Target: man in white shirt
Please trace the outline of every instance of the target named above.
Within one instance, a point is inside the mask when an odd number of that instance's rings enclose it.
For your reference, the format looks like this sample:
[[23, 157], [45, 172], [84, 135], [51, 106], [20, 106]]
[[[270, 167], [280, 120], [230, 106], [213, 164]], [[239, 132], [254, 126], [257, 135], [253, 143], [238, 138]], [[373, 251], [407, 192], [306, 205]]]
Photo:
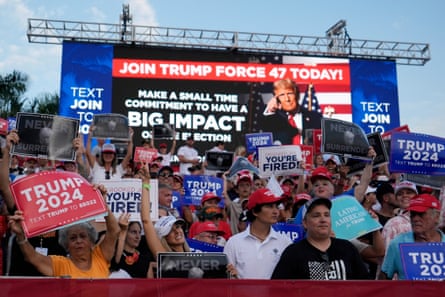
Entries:
[[274, 268], [279, 260], [284, 249], [291, 244], [291, 239], [273, 230], [272, 225], [278, 221], [279, 213], [278, 205], [283, 201], [283, 198], [275, 196], [268, 188], [263, 188], [254, 192], [249, 198], [247, 205], [247, 219], [250, 223], [246, 230], [230, 237], [224, 248], [224, 253], [228, 256], [229, 270], [234, 277], [245, 279], [270, 279]]
[[179, 165], [179, 173], [182, 175], [186, 175], [191, 173], [187, 170], [192, 166], [200, 163], [199, 154], [197, 150], [193, 147], [194, 143], [194, 140], [192, 136], [189, 136], [186, 141], [186, 142], [187, 143], [179, 148], [177, 153], [179, 160], [180, 164]]

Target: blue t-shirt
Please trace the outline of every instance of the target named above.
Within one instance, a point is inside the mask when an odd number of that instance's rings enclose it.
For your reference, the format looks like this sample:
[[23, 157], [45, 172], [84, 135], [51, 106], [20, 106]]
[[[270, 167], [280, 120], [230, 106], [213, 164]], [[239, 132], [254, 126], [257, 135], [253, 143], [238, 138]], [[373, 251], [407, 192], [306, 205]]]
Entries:
[[[385, 273], [391, 280], [396, 272], [400, 281], [406, 279], [401, 258], [399, 246], [400, 243], [415, 243], [414, 236], [414, 232], [409, 232], [400, 234], [393, 239], [390, 243], [387, 250], [381, 267], [381, 271]], [[443, 233], [439, 230], [441, 237], [441, 241], [445, 243], [445, 237]]]

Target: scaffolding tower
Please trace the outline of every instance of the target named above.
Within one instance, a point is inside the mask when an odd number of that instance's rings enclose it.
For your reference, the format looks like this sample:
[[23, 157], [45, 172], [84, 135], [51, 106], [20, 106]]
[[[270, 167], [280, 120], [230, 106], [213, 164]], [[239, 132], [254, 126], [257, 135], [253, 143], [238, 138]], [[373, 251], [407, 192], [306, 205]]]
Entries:
[[130, 12], [124, 8], [124, 12], [121, 16], [121, 24], [114, 24], [28, 18], [28, 26], [27, 35], [29, 43], [60, 44], [66, 40], [72, 41], [98, 43], [123, 44], [146, 46], [175, 47], [201, 49], [224, 50], [252, 53], [262, 53], [299, 56], [338, 57], [357, 59], [392, 60], [401, 65], [423, 65], [430, 60], [430, 48], [428, 43], [368, 40], [351, 38], [347, 33], [345, 27], [346, 23], [343, 19], [326, 31], [326, 36], [322, 37], [241, 32], [147, 26], [132, 25]]

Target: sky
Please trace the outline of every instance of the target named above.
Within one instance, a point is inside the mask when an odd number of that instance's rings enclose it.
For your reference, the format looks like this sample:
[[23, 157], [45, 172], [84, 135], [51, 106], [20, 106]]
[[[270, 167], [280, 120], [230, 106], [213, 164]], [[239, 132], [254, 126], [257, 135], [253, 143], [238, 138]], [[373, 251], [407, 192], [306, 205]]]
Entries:
[[445, 8], [445, 1], [439, 0], [414, 1], [410, 0], [379, 0], [369, 1], [347, 0], [288, 0], [274, 1], [252, 0], [227, 0], [223, 1], [201, 0], [81, 0], [71, 1], [49, 0], [0, 0], [0, 74], [4, 75], [17, 70], [29, 75], [30, 84], [25, 97], [33, 98], [42, 94], [59, 92], [62, 45], [56, 45], [29, 43], [26, 35], [28, 18], [120, 24], [119, 17], [122, 11], [122, 4], [129, 4], [134, 25], [260, 33], [300, 35], [323, 37], [327, 29], [341, 19], [346, 20], [348, 34], [355, 39], [426, 43], [430, 44], [431, 60], [423, 66], [397, 65], [397, 73], [399, 98], [400, 124], [409, 126], [411, 132], [422, 133], [445, 138], [445, 127], [443, 123], [445, 116], [445, 80], [443, 74], [445, 67], [445, 19], [443, 15]]

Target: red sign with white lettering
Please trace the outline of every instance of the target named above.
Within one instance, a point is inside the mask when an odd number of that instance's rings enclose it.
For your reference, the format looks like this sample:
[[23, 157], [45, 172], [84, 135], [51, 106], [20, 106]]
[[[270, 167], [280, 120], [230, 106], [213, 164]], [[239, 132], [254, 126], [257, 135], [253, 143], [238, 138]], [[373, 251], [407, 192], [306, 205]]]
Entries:
[[136, 147], [135, 150], [134, 157], [134, 161], [137, 162], [145, 162], [149, 163], [153, 161], [153, 160], [157, 158], [158, 153], [156, 149], [152, 149], [141, 147]]
[[39, 173], [30, 175], [20, 179], [11, 184], [10, 187], [18, 209], [24, 212], [23, 228], [27, 237], [31, 237], [54, 230], [59, 229], [65, 226], [83, 221], [92, 219], [98, 216], [103, 216], [106, 212], [106, 207], [101, 193], [93, 188], [91, 184], [84, 178], [76, 173], [71, 172], [45, 171]]
[[8, 133], [8, 121], [4, 119], [0, 119], [0, 134], [3, 135], [7, 135]]
[[314, 148], [312, 145], [300, 145], [302, 153], [302, 155], [305, 165], [304, 169], [309, 171], [309, 170], [313, 169]]

